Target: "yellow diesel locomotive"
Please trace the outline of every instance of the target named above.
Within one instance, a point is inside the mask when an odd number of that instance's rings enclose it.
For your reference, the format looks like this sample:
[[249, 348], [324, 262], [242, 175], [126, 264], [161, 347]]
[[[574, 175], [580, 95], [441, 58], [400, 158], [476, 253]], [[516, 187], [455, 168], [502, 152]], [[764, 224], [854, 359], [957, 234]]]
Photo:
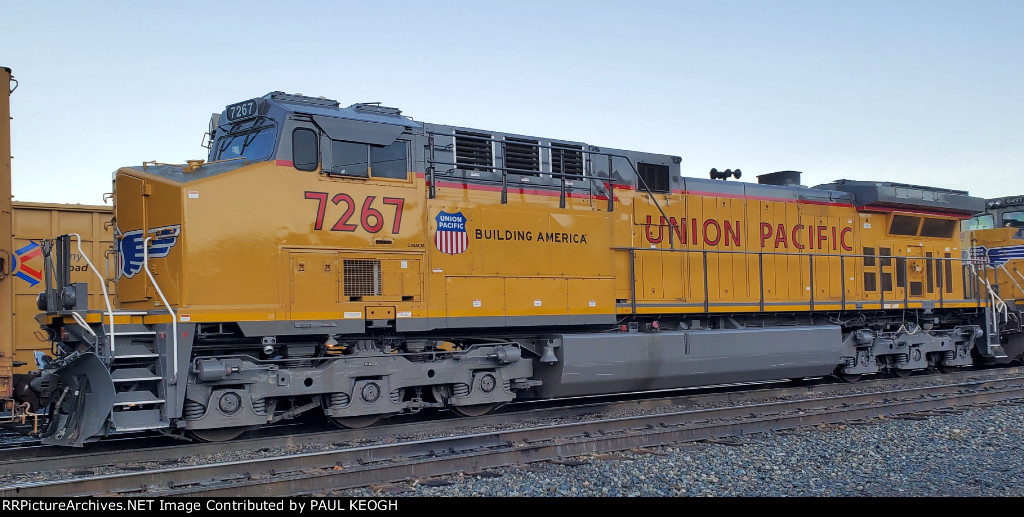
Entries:
[[598, 147], [588, 143], [418, 122], [394, 108], [274, 92], [231, 105], [211, 119], [207, 158], [179, 165], [152, 163], [118, 169], [114, 179], [117, 298], [89, 306], [87, 284], [68, 280], [68, 255], [76, 249], [77, 236], [63, 235], [47, 248], [47, 290], [39, 296], [40, 320], [57, 352], [35, 384], [52, 412], [44, 443], [75, 445], [117, 433], [151, 429], [208, 440], [229, 439], [249, 429], [315, 410], [341, 426], [360, 427], [387, 416], [438, 407], [476, 416], [512, 399], [561, 397], [749, 381], [839, 375], [849, 381], [870, 373], [958, 368], [980, 361], [1007, 360], [977, 271], [964, 258], [960, 222], [983, 208], [984, 201], [960, 191], [885, 182], [840, 181], [811, 188], [800, 185], [799, 172], [785, 171], [759, 176], [757, 184], [727, 181], [714, 169], [711, 179], [684, 178], [677, 156]]
[[1021, 312], [1024, 307], [1024, 196], [1017, 195], [997, 198], [987, 200], [984, 212], [975, 214], [965, 226], [971, 260], [970, 266], [981, 279], [976, 288], [984, 291], [980, 294], [989, 298], [992, 309], [990, 325], [998, 329], [1001, 344], [1009, 356], [1018, 357], [1024, 348], [1024, 325], [1022, 325]]

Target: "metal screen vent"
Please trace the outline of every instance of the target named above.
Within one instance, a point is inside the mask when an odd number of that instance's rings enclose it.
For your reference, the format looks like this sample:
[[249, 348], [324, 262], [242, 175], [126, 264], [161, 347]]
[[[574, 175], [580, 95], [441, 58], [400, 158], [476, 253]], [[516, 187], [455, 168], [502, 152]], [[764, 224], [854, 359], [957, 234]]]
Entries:
[[553, 142], [551, 144], [551, 159], [552, 173], [557, 175], [563, 173], [570, 175], [582, 176], [584, 173], [582, 148], [580, 145], [576, 145]]
[[493, 161], [491, 135], [459, 131], [455, 131], [455, 150], [457, 167], [465, 170], [492, 171]]
[[644, 190], [644, 185], [653, 192], [670, 192], [670, 171], [667, 165], [650, 164], [639, 162], [637, 171], [643, 182], [637, 184], [637, 190]]
[[539, 141], [509, 137], [505, 137], [505, 166], [510, 169], [514, 173], [521, 173], [540, 172]]
[[381, 296], [381, 264], [379, 260], [353, 260], [343, 260], [343, 268], [344, 296], [349, 297]]

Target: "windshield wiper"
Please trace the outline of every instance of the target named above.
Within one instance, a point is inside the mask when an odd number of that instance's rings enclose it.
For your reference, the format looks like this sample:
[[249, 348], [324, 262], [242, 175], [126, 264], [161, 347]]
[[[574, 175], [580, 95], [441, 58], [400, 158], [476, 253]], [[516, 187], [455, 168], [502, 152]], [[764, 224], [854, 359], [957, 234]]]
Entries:
[[263, 133], [266, 129], [275, 127], [272, 124], [267, 126], [256, 128], [257, 123], [266, 118], [264, 117], [259, 117], [253, 124], [253, 128], [249, 134], [247, 134], [239, 152], [240, 156], [244, 155], [244, 152], [248, 146], [252, 143], [259, 134]]
[[228, 146], [230, 142], [234, 140], [234, 137], [226, 135], [220, 139], [220, 143], [217, 150], [217, 156], [216, 154], [218, 160], [222, 158], [223, 153]]
[[[237, 133], [227, 132], [218, 148], [217, 159], [223, 159], [223, 153], [238, 137], [245, 135], [238, 152], [232, 154], [237, 154], [238, 157], [242, 157], [248, 146], [254, 141], [256, 137], [266, 129], [276, 127], [272, 124], [261, 127], [254, 127], [257, 123], [267, 118], [261, 116], [255, 120], [249, 130], [244, 133]], [[233, 130], [242, 123], [236, 123], [232, 128]]]

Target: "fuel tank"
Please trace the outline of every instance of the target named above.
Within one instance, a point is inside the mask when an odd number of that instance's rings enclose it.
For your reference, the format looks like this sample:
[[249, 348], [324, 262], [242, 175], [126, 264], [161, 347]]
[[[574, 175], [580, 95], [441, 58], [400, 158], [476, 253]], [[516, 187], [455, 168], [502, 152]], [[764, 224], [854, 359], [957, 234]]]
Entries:
[[779, 329], [726, 329], [621, 333], [597, 335], [591, 334], [565, 334], [554, 337], [557, 362], [549, 364], [538, 363], [536, 377], [543, 381], [537, 392], [542, 397], [561, 397], [677, 388], [743, 382], [822, 376], [831, 374], [840, 362], [842, 340], [839, 326], [804, 326]]

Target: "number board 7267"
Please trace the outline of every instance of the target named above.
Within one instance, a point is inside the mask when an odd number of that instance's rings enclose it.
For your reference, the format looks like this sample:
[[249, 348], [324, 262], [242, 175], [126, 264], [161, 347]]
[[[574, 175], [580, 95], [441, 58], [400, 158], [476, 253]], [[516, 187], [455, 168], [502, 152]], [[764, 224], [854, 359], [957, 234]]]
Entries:
[[226, 113], [227, 121], [231, 123], [256, 117], [258, 114], [258, 107], [255, 98], [244, 102], [229, 105], [226, 109]]

